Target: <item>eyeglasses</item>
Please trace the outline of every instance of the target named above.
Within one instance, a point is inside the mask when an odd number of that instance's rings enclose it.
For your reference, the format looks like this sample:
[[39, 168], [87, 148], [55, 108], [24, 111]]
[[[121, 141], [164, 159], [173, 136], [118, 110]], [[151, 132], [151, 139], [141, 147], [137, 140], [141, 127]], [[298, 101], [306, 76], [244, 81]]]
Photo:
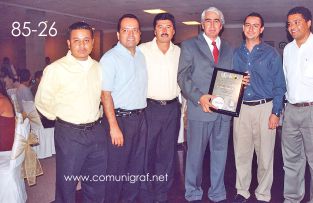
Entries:
[[244, 27], [247, 29], [253, 28], [251, 29], [255, 30], [261, 28], [261, 25], [259, 24], [253, 24], [247, 23], [245, 25], [244, 23]]
[[125, 27], [127, 28], [121, 28], [120, 31], [122, 33], [128, 33], [126, 34], [132, 33], [136, 34], [140, 33], [140, 32], [139, 28], [131, 28]]

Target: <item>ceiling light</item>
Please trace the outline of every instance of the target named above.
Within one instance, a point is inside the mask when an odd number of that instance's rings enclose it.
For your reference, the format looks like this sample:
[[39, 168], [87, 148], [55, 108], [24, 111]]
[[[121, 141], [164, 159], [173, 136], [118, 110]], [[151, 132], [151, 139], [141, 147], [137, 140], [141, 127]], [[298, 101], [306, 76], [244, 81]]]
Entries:
[[198, 25], [202, 24], [196, 21], [185, 21], [181, 23], [184, 23], [182, 24], [189, 25]]
[[167, 11], [160, 9], [150, 9], [146, 10], [142, 10], [145, 12], [151, 14], [168, 13], [167, 12]]

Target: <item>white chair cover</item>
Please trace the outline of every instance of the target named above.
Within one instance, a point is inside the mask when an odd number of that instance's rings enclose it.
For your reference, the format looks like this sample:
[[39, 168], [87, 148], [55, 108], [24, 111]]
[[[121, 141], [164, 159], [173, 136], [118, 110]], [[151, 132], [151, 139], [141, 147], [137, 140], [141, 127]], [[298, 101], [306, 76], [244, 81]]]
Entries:
[[37, 153], [37, 157], [40, 159], [50, 157], [54, 154], [55, 154], [54, 135], [54, 128], [44, 128], [42, 124], [38, 113], [36, 109], [33, 101], [22, 101], [23, 108], [27, 115], [30, 121], [31, 130], [33, 134], [35, 134], [38, 138], [39, 145], [33, 147], [34, 151]]
[[15, 88], [11, 88], [13, 89], [7, 89], [7, 93], [11, 98], [12, 95], [16, 95], [16, 93], [17, 89]]
[[20, 109], [17, 101], [16, 90], [18, 89], [14, 88], [12, 89], [7, 89], [7, 92], [9, 96], [10, 97], [13, 104], [13, 105], [15, 112], [20, 112]]
[[30, 129], [29, 124], [29, 120], [25, 119], [24, 123], [17, 119], [15, 133], [14, 143], [11, 151], [0, 152], [0, 203], [6, 203], [10, 202], [19, 203], [26, 203], [27, 196], [25, 188], [24, 177], [21, 176], [21, 169], [25, 156], [25, 148], [21, 147], [25, 144], [21, 143], [27, 139], [29, 134]]

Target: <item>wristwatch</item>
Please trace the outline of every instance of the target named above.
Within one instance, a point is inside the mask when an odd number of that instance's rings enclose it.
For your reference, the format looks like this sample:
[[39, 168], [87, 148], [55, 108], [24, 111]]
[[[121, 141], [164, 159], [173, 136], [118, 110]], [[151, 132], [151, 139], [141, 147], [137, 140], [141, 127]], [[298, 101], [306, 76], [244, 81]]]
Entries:
[[278, 117], [280, 117], [280, 113], [272, 113]]

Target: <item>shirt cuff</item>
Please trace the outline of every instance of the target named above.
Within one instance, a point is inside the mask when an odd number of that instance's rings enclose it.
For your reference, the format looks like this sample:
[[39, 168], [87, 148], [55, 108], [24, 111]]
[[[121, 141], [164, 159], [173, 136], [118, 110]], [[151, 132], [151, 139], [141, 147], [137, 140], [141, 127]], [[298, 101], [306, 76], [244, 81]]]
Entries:
[[272, 112], [272, 114], [277, 115], [275, 116], [280, 117], [280, 113], [278, 112]]

